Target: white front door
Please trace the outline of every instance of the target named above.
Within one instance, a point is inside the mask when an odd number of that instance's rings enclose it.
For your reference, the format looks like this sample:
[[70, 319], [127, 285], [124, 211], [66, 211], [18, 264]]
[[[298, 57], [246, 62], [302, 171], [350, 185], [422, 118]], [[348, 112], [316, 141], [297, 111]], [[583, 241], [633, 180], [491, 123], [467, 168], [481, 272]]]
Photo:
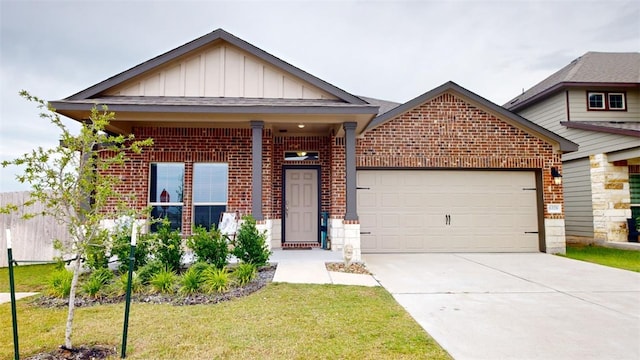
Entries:
[[285, 196], [284, 200], [285, 242], [318, 242], [318, 223], [319, 219], [318, 208], [318, 171], [315, 169], [285, 169]]

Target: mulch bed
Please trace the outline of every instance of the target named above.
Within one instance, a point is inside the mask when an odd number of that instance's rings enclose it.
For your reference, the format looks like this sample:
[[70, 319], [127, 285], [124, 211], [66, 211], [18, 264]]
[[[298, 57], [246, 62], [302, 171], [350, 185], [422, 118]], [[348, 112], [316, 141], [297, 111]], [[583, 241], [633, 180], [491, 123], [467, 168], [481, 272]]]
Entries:
[[117, 354], [117, 350], [115, 346], [95, 345], [90, 347], [84, 345], [70, 350], [62, 347], [48, 353], [42, 353], [26, 358], [26, 360], [95, 360], [104, 359]]

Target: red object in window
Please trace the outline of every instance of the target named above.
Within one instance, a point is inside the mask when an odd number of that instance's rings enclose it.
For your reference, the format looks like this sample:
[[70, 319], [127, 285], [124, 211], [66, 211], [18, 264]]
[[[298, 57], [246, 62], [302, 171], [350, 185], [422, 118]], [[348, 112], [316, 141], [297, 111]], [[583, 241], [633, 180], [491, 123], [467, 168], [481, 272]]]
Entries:
[[[163, 202], [170, 202], [170, 194], [165, 190], [167, 189], [163, 189], [163, 190], [160, 195], [160, 201]], [[168, 208], [165, 206], [162, 207], [166, 210]]]

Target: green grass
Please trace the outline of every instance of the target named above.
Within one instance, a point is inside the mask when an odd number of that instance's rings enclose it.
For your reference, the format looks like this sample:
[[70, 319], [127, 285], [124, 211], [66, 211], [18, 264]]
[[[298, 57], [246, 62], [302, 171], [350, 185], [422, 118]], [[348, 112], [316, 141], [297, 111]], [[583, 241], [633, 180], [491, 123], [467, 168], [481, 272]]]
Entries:
[[[130, 315], [127, 358], [134, 359], [234, 359], [238, 358], [281, 359], [451, 359], [448, 355], [395, 301], [381, 286], [376, 288], [330, 285], [307, 285], [272, 283], [265, 288], [244, 298], [213, 305], [179, 306], [132, 303]], [[22, 357], [45, 351], [50, 351], [63, 342], [66, 309], [47, 309], [34, 306], [27, 300], [20, 300], [18, 306], [20, 348]], [[119, 347], [121, 342], [124, 304], [115, 304], [76, 309], [73, 344], [110, 344]], [[0, 309], [0, 344], [12, 344], [10, 304], [1, 304]], [[1, 346], [0, 359], [12, 358], [12, 346]]]
[[631, 271], [640, 272], [640, 251], [609, 248], [594, 246], [567, 246], [566, 251], [566, 257], [579, 260], [590, 262]]
[[[45, 290], [47, 286], [47, 281], [49, 277], [56, 269], [56, 264], [45, 264], [43, 265], [24, 265], [14, 266], [14, 282], [17, 292], [40, 292]], [[4, 268], [0, 268], [0, 292], [9, 292], [9, 273], [8, 266]]]

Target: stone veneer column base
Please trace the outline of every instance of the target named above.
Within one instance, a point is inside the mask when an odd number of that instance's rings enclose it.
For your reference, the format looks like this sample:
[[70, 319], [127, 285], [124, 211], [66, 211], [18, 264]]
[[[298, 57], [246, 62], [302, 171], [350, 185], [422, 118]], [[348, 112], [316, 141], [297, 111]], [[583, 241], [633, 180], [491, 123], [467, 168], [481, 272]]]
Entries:
[[338, 251], [342, 252], [345, 245], [349, 244], [353, 246], [353, 256], [352, 261], [361, 261], [360, 232], [360, 223], [353, 224], [349, 223], [345, 224], [343, 219], [329, 219], [329, 229], [328, 234], [331, 241], [331, 251]]
[[272, 233], [273, 227], [273, 220], [268, 219], [270, 220], [263, 220], [257, 221], [256, 227], [260, 233], [267, 231], [266, 232], [267, 236], [266, 242], [268, 246], [269, 250], [273, 249], [272, 239], [273, 235]]
[[565, 224], [565, 219], [544, 219], [545, 233], [546, 253], [553, 254], [565, 254], [566, 252]]
[[594, 235], [595, 241], [608, 241], [627, 242], [626, 219], [631, 216], [630, 203], [629, 177], [628, 166], [617, 166], [609, 162], [606, 154], [590, 155], [590, 165]]

